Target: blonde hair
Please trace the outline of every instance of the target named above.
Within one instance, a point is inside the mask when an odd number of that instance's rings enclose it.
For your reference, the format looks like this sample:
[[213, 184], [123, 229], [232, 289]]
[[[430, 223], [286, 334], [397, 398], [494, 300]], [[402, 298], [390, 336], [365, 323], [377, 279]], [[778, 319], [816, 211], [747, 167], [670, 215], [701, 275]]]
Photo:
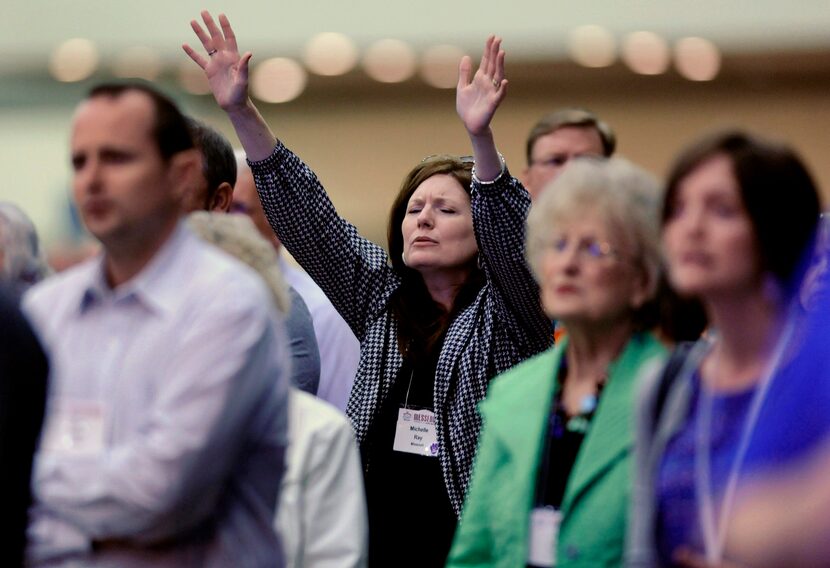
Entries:
[[290, 299], [287, 285], [280, 270], [277, 253], [269, 242], [261, 236], [248, 216], [198, 211], [187, 216], [187, 224], [199, 237], [213, 244], [252, 268], [264, 279], [271, 292], [276, 306], [282, 312], [287, 314], [290, 309]]
[[623, 158], [580, 157], [573, 160], [563, 172], [542, 192], [529, 213], [526, 251], [527, 259], [537, 281], [541, 281], [540, 262], [546, 241], [560, 223], [586, 211], [598, 213], [606, 221], [607, 225], [631, 247], [636, 261], [642, 266], [650, 286], [650, 297], [655, 294], [661, 266], [659, 231], [660, 186], [654, 176]]
[[2, 261], [0, 265], [0, 280], [4, 281], [21, 294], [31, 286], [50, 275], [52, 271], [47, 262], [36, 231], [32, 222], [20, 208], [9, 202], [0, 202], [0, 257]]

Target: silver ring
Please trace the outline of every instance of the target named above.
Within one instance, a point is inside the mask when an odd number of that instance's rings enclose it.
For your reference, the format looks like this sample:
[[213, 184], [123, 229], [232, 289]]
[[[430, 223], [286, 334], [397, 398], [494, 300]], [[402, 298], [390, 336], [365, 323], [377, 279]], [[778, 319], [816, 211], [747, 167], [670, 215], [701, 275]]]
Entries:
[[500, 81], [499, 81], [494, 78], [492, 81], [494, 87], [498, 89], [500, 85]]
[[211, 50], [207, 52], [208, 57], [209, 56], [213, 56], [218, 50], [214, 48], [214, 49]]

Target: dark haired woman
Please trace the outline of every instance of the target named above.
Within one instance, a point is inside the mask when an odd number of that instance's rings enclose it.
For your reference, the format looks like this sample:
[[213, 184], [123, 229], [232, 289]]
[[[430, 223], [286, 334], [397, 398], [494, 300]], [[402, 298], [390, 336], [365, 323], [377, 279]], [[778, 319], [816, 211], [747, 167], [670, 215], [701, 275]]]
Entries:
[[361, 359], [348, 409], [363, 455], [370, 521], [370, 564], [376, 566], [443, 566], [466, 489], [481, 423], [475, 405], [484, 397], [491, 377], [550, 345], [550, 325], [538, 303], [538, 291], [524, 259], [524, 226], [529, 203], [528, 194], [507, 175], [492, 140], [488, 123], [507, 90], [500, 41], [490, 38], [475, 78], [469, 82], [470, 59], [463, 60], [457, 100], [458, 110], [473, 142], [477, 177], [469, 162], [448, 156], [427, 158], [408, 173], [392, 211], [389, 229], [390, 267], [384, 250], [359, 236], [354, 227], [339, 217], [312, 171], [274, 137], [246, 94], [249, 53], [240, 56], [228, 19], [220, 14], [221, 31], [207, 12], [202, 13], [207, 33], [195, 21], [191, 24], [207, 53], [205, 58], [186, 45], [185, 50], [205, 71], [218, 104], [226, 111], [248, 156], [266, 214], [285, 247], [322, 288], [361, 341]]
[[740, 132], [727, 132], [705, 138], [683, 152], [669, 176], [662, 217], [662, 238], [672, 285], [682, 295], [700, 298], [705, 308], [712, 332], [689, 350], [678, 351], [661, 377], [645, 387], [637, 441], [637, 476], [627, 561], [629, 566], [724, 566], [726, 530], [739, 482], [749, 465], [747, 452], [773, 379], [787, 362], [782, 349], [791, 333], [790, 305], [798, 293], [800, 260], [809, 251], [819, 214], [817, 190], [803, 164], [790, 149]]

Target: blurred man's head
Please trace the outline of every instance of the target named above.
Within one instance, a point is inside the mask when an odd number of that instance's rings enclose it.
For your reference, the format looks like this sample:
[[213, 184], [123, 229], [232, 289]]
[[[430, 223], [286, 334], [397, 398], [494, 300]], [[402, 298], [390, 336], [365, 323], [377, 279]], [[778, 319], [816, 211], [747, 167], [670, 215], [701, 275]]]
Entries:
[[226, 212], [230, 210], [235, 181], [237, 176], [237, 167], [233, 149], [228, 140], [219, 132], [202, 122], [190, 117], [187, 120], [195, 147], [200, 151], [201, 173], [184, 197], [183, 208], [185, 212], [204, 210], [220, 212]]
[[133, 254], [153, 250], [171, 234], [179, 219], [182, 197], [196, 172], [198, 156], [195, 151], [185, 119], [170, 99], [144, 84], [107, 84], [94, 88], [76, 110], [71, 133], [71, 159], [73, 171], [73, 194], [82, 218], [87, 228], [104, 246], [109, 253], [118, 252]]
[[260, 233], [273, 244], [275, 248], [279, 249], [281, 243], [271, 227], [266, 217], [257, 192], [252, 172], [246, 161], [244, 153], [238, 152], [236, 156], [237, 160], [237, 175], [235, 189], [233, 190], [231, 212], [245, 214], [249, 216]]
[[526, 143], [527, 166], [523, 173], [523, 182], [532, 199], [536, 198], [543, 188], [559, 174], [571, 158], [584, 155], [611, 156], [615, 150], [616, 138], [610, 127], [595, 115], [587, 110], [575, 108], [565, 108], [544, 116], [531, 130]]

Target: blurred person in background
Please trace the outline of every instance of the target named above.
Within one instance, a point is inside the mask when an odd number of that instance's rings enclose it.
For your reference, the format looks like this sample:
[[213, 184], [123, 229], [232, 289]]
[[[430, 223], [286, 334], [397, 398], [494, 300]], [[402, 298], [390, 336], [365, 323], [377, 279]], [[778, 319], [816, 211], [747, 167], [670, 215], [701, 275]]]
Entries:
[[[366, 565], [368, 537], [366, 507], [359, 454], [348, 419], [333, 406], [306, 393], [292, 385], [289, 391], [288, 447], [286, 453], [286, 471], [282, 478], [275, 526], [284, 552], [286, 568], [359, 568]], [[283, 313], [290, 306], [286, 284], [280, 271], [276, 251], [246, 216], [201, 212], [188, 215], [188, 224], [197, 234], [253, 268], [267, 283], [276, 305]]]
[[614, 153], [616, 146], [616, 136], [610, 126], [593, 113], [585, 109], [577, 108], [563, 108], [544, 116], [533, 126], [526, 140], [526, 153], [527, 165], [521, 175], [522, 182], [533, 200], [537, 199], [545, 187], [560, 174], [571, 159], [581, 156], [599, 156], [610, 157]]
[[[220, 14], [218, 26], [207, 12], [201, 13], [206, 31], [195, 20], [190, 23], [207, 54], [203, 55], [184, 45], [185, 52], [204, 70], [218, 104], [227, 113], [246, 152], [267, 217], [283, 245], [321, 287], [361, 341], [361, 360], [348, 408], [362, 452], [370, 521], [370, 566], [443, 566], [469, 479], [480, 426], [476, 408], [493, 376], [550, 345], [549, 323], [539, 305], [537, 287], [524, 260], [524, 228], [529, 202], [527, 194], [507, 173], [494, 145], [488, 122], [507, 91], [500, 40], [489, 39], [478, 71], [470, 83], [471, 60], [462, 59], [456, 105], [474, 147], [476, 176], [472, 176], [470, 161], [442, 155], [425, 159], [408, 174], [394, 203], [389, 225], [389, 256], [382, 248], [360, 237], [354, 227], [339, 217], [312, 170], [275, 138], [248, 96], [248, 64], [252, 53], [239, 54], [236, 38], [226, 17]], [[414, 525], [401, 520], [414, 515], [425, 520]]]
[[320, 367], [319, 386], [315, 395], [345, 412], [359, 362], [360, 344], [351, 329], [320, 288], [308, 274], [287, 262], [281, 253], [282, 245], [267, 219], [258, 195], [252, 172], [245, 159], [243, 152], [237, 154], [237, 175], [231, 207], [231, 211], [249, 216], [259, 231], [272, 245], [277, 252], [281, 271], [287, 283], [300, 295], [307, 306], [313, 323], [313, 329], [319, 351]]
[[816, 248], [801, 286], [800, 301], [806, 312], [798, 324], [797, 341], [785, 367], [772, 386], [749, 451], [748, 460], [753, 460], [751, 474], [736, 498], [735, 513], [729, 520], [727, 554], [749, 566], [768, 567], [783, 566], [826, 567], [830, 552], [828, 545], [830, 533], [830, 492], [827, 477], [830, 466], [830, 352], [827, 348], [827, 339], [830, 328], [830, 297], [827, 293], [830, 276], [827, 270], [830, 250], [830, 223], [824, 213], [818, 231]]
[[0, 501], [2, 505], [2, 516], [0, 536], [0, 565], [11, 567], [22, 566], [26, 541], [27, 514], [31, 499], [30, 481], [33, 459], [37, 445], [44, 415], [47, 391], [48, 361], [39, 341], [28, 322], [19, 310], [17, 294], [0, 284], [0, 465]]
[[[204, 210], [225, 213], [231, 210], [237, 176], [237, 161], [231, 144], [221, 133], [199, 120], [188, 117], [188, 124], [194, 144], [200, 155], [201, 165], [201, 174], [194, 177], [192, 185], [183, 198], [183, 211], [187, 213]], [[320, 381], [320, 355], [311, 316], [303, 299], [292, 286], [280, 284], [282, 291], [277, 298], [277, 306], [285, 317], [285, 324], [291, 355], [291, 384], [303, 391], [313, 395], [317, 394]], [[280, 267], [274, 266], [272, 270], [280, 274]], [[281, 274], [277, 282], [284, 283]], [[282, 304], [282, 300], [289, 301], [288, 306]]]
[[0, 282], [4, 285], [19, 298], [29, 288], [50, 274], [51, 270], [43, 253], [35, 227], [26, 214], [17, 206], [8, 202], [0, 202]]
[[[704, 304], [712, 332], [695, 344], [678, 346], [663, 372], [644, 385], [639, 414], [636, 457], [637, 467], [627, 564], [631, 566], [712, 566], [729, 565], [724, 549], [728, 525], [741, 479], [751, 462], [747, 450], [762, 421], [762, 409], [787, 388], [785, 377], [772, 381], [788, 362], [785, 349], [794, 335], [793, 303], [797, 303], [802, 259], [810, 249], [819, 213], [818, 192], [807, 170], [791, 149], [735, 130], [704, 137], [681, 153], [669, 174], [662, 216], [662, 237], [671, 283], [681, 295], [699, 297]], [[787, 422], [772, 421], [775, 430], [787, 429]]]
[[269, 567], [282, 565], [279, 542], [272, 528], [286, 444], [288, 355], [284, 332], [263, 282], [251, 269], [197, 238], [182, 222], [182, 199], [199, 170], [199, 159], [184, 117], [170, 99], [143, 83], [98, 85], [77, 108], [71, 128], [72, 193], [87, 229], [103, 244], [101, 255], [38, 284], [27, 292], [23, 305], [51, 358], [50, 391], [44, 433], [35, 461], [27, 563], [34, 566]]
[[619, 566], [622, 558], [629, 496], [635, 384], [639, 374], [662, 363], [666, 350], [641, 321], [644, 306], [654, 299], [660, 268], [658, 217], [660, 191], [655, 178], [623, 159], [577, 158], [537, 197], [528, 219], [527, 257], [540, 286], [545, 313], [567, 325], [568, 335], [553, 348], [526, 361], [496, 378], [485, 401], [480, 405], [484, 426], [470, 490], [447, 566], [547, 567], [552, 566]]

